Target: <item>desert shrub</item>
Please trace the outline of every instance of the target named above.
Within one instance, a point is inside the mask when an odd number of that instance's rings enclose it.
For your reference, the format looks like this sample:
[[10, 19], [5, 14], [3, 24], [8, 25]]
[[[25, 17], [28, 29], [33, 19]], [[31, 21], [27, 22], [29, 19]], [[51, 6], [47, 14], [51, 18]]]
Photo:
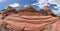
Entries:
[[7, 24], [3, 23], [2, 25], [1, 23], [2, 31], [8, 31], [7, 28]]

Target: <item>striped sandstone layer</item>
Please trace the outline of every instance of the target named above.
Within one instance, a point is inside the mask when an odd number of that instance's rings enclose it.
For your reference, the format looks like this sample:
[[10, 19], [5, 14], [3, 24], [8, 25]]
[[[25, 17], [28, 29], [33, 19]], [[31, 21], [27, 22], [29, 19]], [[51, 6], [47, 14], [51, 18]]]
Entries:
[[51, 31], [55, 28], [52, 27], [54, 27], [54, 23], [58, 22], [57, 21], [57, 18], [52, 16], [33, 16], [23, 15], [19, 15], [16, 14], [8, 16], [4, 19], [4, 21], [7, 25], [7, 27], [9, 30], [10, 31]]

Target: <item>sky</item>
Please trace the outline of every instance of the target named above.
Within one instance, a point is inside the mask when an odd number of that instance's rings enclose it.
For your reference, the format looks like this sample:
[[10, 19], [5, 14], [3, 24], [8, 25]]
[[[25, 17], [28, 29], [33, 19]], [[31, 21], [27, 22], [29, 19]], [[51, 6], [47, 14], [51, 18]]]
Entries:
[[58, 0], [0, 0], [0, 10], [1, 10], [8, 7], [9, 6], [11, 6], [15, 8], [22, 8], [28, 5], [32, 5], [35, 9], [40, 10], [38, 9], [44, 8], [42, 7], [46, 5], [50, 7], [52, 11], [56, 14], [60, 14], [60, 1]]

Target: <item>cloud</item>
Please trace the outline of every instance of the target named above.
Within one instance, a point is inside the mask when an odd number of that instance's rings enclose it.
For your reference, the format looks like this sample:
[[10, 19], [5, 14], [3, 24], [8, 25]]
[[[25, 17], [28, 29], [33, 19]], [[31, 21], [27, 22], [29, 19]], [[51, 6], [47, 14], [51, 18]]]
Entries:
[[4, 1], [6, 0], [0, 0], [0, 3]]
[[57, 7], [60, 15], [60, 0], [56, 1], [58, 2]]
[[48, 3], [53, 4], [57, 4], [58, 6], [58, 1], [56, 0], [36, 0], [39, 2], [31, 4], [34, 5], [39, 6], [39, 8], [41, 8], [45, 5], [49, 6]]
[[21, 5], [17, 3], [12, 3], [14, 4], [11, 4], [8, 6], [17, 7]]
[[43, 8], [43, 6], [47, 6], [45, 5], [49, 6], [47, 3], [49, 2], [46, 0], [36, 0], [39, 2], [31, 4], [34, 5], [39, 6], [39, 8]]
[[58, 4], [57, 0], [49, 0], [47, 1], [51, 4]]
[[47, 1], [51, 4], [56, 4], [58, 6], [53, 8], [58, 8], [57, 12], [58, 11], [60, 11], [60, 0], [49, 0]]
[[60, 12], [56, 10], [52, 10], [53, 13], [55, 14], [59, 14]]
[[27, 5], [23, 6], [25, 7], [29, 6]]
[[53, 7], [56, 8], [59, 10], [53, 10], [55, 14], [60, 14], [60, 4], [58, 4], [57, 7]]
[[[38, 0], [38, 2], [36, 3], [31, 4], [34, 5], [39, 6], [39, 8], [43, 8], [46, 4], [48, 7], [50, 3], [51, 4], [55, 4], [58, 5], [53, 8], [58, 8], [59, 10], [51, 10], [56, 14], [58, 14], [60, 12], [60, 0], [59, 1], [57, 0]], [[48, 3], [49, 3], [49, 4], [48, 4]]]

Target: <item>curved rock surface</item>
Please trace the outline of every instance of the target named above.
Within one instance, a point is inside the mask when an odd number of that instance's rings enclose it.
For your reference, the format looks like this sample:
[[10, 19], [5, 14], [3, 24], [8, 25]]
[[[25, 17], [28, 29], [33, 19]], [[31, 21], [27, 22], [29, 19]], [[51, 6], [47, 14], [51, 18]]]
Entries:
[[50, 16], [30, 16], [24, 15], [20, 16], [20, 15], [15, 14], [13, 15], [8, 16], [3, 20], [7, 25], [7, 27], [9, 31], [53, 31], [51, 30], [55, 28], [53, 28], [54, 26], [53, 27], [54, 23], [58, 22], [57, 21], [57, 18]]
[[[8, 31], [59, 31], [60, 28], [59, 26], [60, 26], [60, 22], [58, 22], [59, 20], [56, 18], [55, 14], [52, 13], [52, 11], [49, 11], [50, 10], [49, 7], [48, 8], [46, 7], [42, 10], [42, 12], [41, 11], [38, 11], [31, 6], [29, 5], [29, 6], [23, 8], [18, 8], [17, 10], [14, 8], [10, 6], [8, 6], [6, 9], [4, 9], [0, 12], [1, 15], [0, 15], [0, 31], [7, 31], [8, 30]], [[45, 11], [49, 13], [44, 13]], [[47, 9], [49, 9], [48, 11]], [[43, 10], [46, 9], [46, 10]], [[46, 10], [47, 10], [47, 11]], [[44, 11], [44, 12], [43, 12]], [[45, 15], [46, 14], [46, 15]], [[7, 26], [6, 26], [7, 25]]]

